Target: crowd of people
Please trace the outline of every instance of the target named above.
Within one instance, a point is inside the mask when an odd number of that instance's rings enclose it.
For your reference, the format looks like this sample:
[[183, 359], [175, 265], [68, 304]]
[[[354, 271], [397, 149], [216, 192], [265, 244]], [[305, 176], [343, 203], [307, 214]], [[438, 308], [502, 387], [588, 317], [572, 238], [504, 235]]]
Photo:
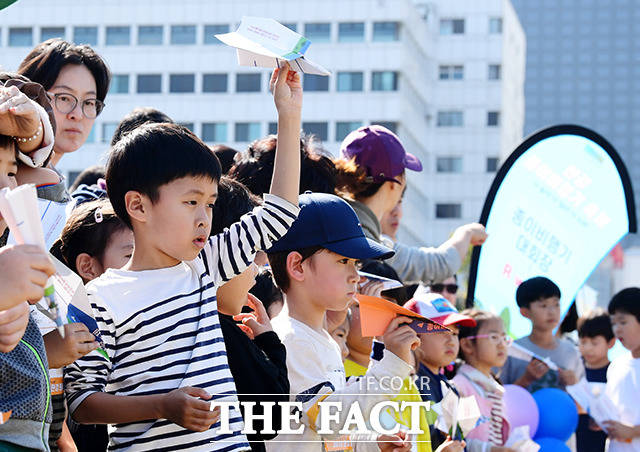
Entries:
[[[0, 188], [34, 184], [39, 198], [69, 205], [69, 214], [59, 238], [48, 251], [33, 245], [7, 245], [7, 222], [0, 220], [0, 451], [203, 450], [336, 451], [340, 450], [509, 452], [519, 450], [507, 445], [511, 431], [503, 394], [508, 383], [533, 392], [545, 388], [565, 388], [582, 380], [606, 383], [606, 391], [619, 414], [599, 426], [583, 411], [575, 436], [578, 451], [631, 451], [640, 451], [640, 288], [628, 288], [613, 296], [607, 311], [590, 312], [578, 320], [579, 345], [555, 333], [561, 320], [559, 287], [549, 277], [535, 277], [522, 282], [513, 301], [532, 325], [532, 333], [515, 341], [538, 358], [528, 361], [509, 356], [510, 338], [500, 317], [476, 308], [457, 311], [457, 273], [471, 246], [481, 246], [488, 235], [481, 224], [460, 225], [446, 242], [435, 248], [409, 246], [397, 240], [408, 171], [422, 171], [421, 160], [407, 152], [396, 134], [376, 124], [352, 131], [342, 142], [339, 158], [332, 158], [315, 139], [300, 134], [303, 91], [300, 76], [287, 66], [274, 70], [270, 83], [277, 114], [277, 133], [253, 142], [245, 151], [207, 145], [164, 113], [149, 107], [137, 108], [122, 119], [112, 139], [105, 166], [88, 167], [75, 181], [66, 181], [56, 167], [65, 154], [80, 150], [103, 107], [111, 78], [107, 64], [91, 47], [53, 38], [34, 47], [15, 72], [0, 72]], [[418, 417], [423, 434], [408, 435], [415, 419], [403, 413], [384, 413], [387, 424], [402, 426], [398, 433], [357, 432], [328, 434], [320, 428], [319, 403], [357, 404], [368, 414], [376, 403], [387, 400], [441, 402], [448, 392], [475, 398], [481, 414], [475, 426], [462, 437], [462, 427], [443, 431], [433, 410]], [[82, 278], [100, 331], [90, 331], [84, 323], [67, 323], [62, 336], [53, 321], [33, 306], [43, 297], [45, 284], [55, 270], [47, 251]], [[407, 316], [394, 317], [381, 336], [364, 336], [359, 295], [386, 299], [447, 327], [445, 331], [417, 334]], [[251, 410], [245, 402], [228, 408], [228, 431], [222, 431], [220, 401], [258, 402]], [[630, 353], [610, 363], [607, 354], [617, 338]], [[308, 427], [298, 435], [283, 424], [289, 414]], [[360, 272], [400, 281], [403, 286], [384, 291], [383, 283]], [[398, 378], [403, 384], [393, 392], [383, 383]], [[289, 413], [282, 402], [299, 402], [301, 409]], [[252, 431], [244, 431], [247, 417], [255, 418]], [[340, 426], [348, 413], [338, 414]]]

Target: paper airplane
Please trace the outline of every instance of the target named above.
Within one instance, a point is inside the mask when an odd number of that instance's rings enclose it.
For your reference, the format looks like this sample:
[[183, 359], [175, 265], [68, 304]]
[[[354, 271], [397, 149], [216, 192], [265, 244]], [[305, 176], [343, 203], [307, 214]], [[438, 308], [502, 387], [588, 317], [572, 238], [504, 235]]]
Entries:
[[440, 402], [432, 406], [432, 409], [438, 416], [434, 427], [455, 439], [461, 438], [456, 434], [459, 427], [463, 437], [476, 427], [481, 415], [475, 396], [459, 397], [447, 387], [441, 384], [444, 396]]
[[311, 74], [327, 76], [331, 73], [321, 66], [305, 58], [304, 55], [311, 42], [299, 34], [291, 30], [273, 19], [265, 18], [244, 16], [238, 28], [235, 32], [214, 35], [221, 41], [237, 50], [238, 63], [242, 66], [248, 66], [274, 68], [283, 66], [285, 62], [289, 62], [293, 70]]
[[365, 277], [369, 280], [376, 282], [382, 282], [383, 286], [382, 291], [398, 288], [404, 286], [399, 281], [392, 279], [376, 275], [361, 271], [358, 271], [358, 273], [361, 277]]
[[0, 425], [6, 423], [9, 419], [11, 417], [12, 411], [13, 410], [10, 410], [6, 412], [0, 412]]
[[359, 302], [362, 337], [368, 337], [379, 336], [383, 335], [390, 322], [397, 316], [406, 316], [415, 319], [408, 325], [418, 333], [428, 333], [450, 331], [448, 328], [434, 321], [418, 315], [414, 312], [400, 306], [392, 302], [376, 297], [359, 294], [356, 297]]
[[544, 358], [525, 348], [521, 346], [514, 342], [509, 347], [508, 352], [508, 356], [509, 356], [529, 362], [533, 359], [537, 359], [547, 365], [551, 370], [558, 371], [558, 366], [549, 358]]

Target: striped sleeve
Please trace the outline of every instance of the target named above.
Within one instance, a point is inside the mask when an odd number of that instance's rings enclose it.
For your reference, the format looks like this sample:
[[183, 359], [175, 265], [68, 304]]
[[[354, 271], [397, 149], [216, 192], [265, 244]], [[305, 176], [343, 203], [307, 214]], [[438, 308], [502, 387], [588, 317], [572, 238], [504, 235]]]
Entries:
[[97, 350], [93, 351], [77, 360], [65, 368], [64, 377], [65, 394], [71, 415], [88, 396], [96, 392], [104, 392], [112, 366], [112, 360], [115, 354], [116, 346], [116, 329], [112, 314], [101, 302], [97, 295], [91, 294], [90, 299], [96, 321], [105, 345], [105, 356]]
[[241, 217], [239, 221], [233, 224], [221, 233], [211, 237], [203, 252], [203, 260], [208, 271], [216, 285], [222, 284], [243, 271], [251, 264], [257, 251], [267, 249], [285, 234], [297, 217], [300, 208], [275, 195], [264, 194], [264, 203]]

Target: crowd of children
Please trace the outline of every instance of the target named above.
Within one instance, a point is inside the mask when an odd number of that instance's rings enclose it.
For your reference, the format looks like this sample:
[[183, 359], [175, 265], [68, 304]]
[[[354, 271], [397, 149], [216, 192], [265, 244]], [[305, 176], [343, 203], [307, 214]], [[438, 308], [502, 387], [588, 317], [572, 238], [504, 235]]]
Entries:
[[[457, 272], [470, 246], [481, 246], [487, 236], [481, 224], [462, 225], [438, 248], [410, 247], [396, 241], [407, 170], [421, 171], [421, 161], [406, 151], [396, 135], [382, 126], [364, 126], [345, 137], [339, 159], [331, 159], [311, 137], [300, 137], [302, 98], [301, 76], [286, 66], [273, 71], [270, 83], [277, 115], [277, 135], [259, 139], [241, 153], [221, 146], [213, 149], [160, 111], [142, 107], [123, 118], [111, 143], [105, 168], [91, 167], [70, 189], [54, 166], [65, 153], [77, 151], [103, 107], [110, 78], [107, 66], [91, 48], [54, 39], [38, 45], [21, 64], [20, 74], [0, 73], [0, 188], [35, 183], [40, 198], [67, 203], [69, 215], [50, 253], [83, 279], [99, 331], [90, 331], [84, 323], [67, 323], [64, 337], [34, 305], [43, 297], [45, 284], [56, 269], [45, 251], [34, 245], [7, 245], [7, 224], [0, 216], [0, 451], [213, 450], [295, 451], [338, 450], [513, 452], [519, 449], [508, 445], [512, 429], [504, 401], [505, 385], [514, 384], [533, 392], [545, 388], [564, 389], [583, 380], [603, 385], [618, 414], [599, 425], [583, 410], [575, 436], [577, 451], [640, 451], [640, 288], [627, 288], [612, 297], [607, 311], [589, 312], [578, 320], [579, 345], [555, 333], [561, 319], [559, 287], [548, 277], [534, 277], [519, 284], [514, 302], [532, 325], [531, 334], [514, 342], [538, 357], [528, 361], [509, 356], [511, 342], [501, 318], [491, 312], [472, 308], [459, 312], [456, 306]], [[326, 432], [322, 403], [346, 407], [357, 405], [366, 419], [380, 402], [426, 401], [438, 406], [453, 396], [474, 398], [480, 414], [476, 424], [464, 430], [455, 423], [442, 429], [444, 416], [433, 410], [414, 418], [407, 412], [378, 412], [381, 423], [400, 425], [396, 433], [378, 432], [369, 422], [366, 431]], [[446, 327], [442, 331], [416, 333], [408, 316], [396, 316], [376, 338], [363, 334], [364, 317], [358, 302], [360, 296], [387, 300]], [[610, 363], [606, 355], [617, 339], [630, 353]], [[349, 409], [330, 415], [337, 426], [346, 423]], [[288, 418], [303, 424], [302, 435], [284, 427]], [[388, 279], [402, 282], [401, 287], [383, 290]], [[415, 421], [423, 428], [421, 434], [408, 434]]]

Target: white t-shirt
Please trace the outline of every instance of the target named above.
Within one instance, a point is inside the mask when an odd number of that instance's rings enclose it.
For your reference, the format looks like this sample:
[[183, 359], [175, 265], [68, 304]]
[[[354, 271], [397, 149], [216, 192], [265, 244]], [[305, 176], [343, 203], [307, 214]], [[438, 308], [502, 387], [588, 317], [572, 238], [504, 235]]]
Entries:
[[[607, 373], [606, 393], [614, 404], [618, 409], [620, 419], [614, 419], [624, 424], [635, 426], [640, 425], [640, 358], [634, 358], [629, 354], [615, 359], [609, 366]], [[610, 440], [609, 452], [640, 452], [640, 438], [636, 438], [630, 443]]]

